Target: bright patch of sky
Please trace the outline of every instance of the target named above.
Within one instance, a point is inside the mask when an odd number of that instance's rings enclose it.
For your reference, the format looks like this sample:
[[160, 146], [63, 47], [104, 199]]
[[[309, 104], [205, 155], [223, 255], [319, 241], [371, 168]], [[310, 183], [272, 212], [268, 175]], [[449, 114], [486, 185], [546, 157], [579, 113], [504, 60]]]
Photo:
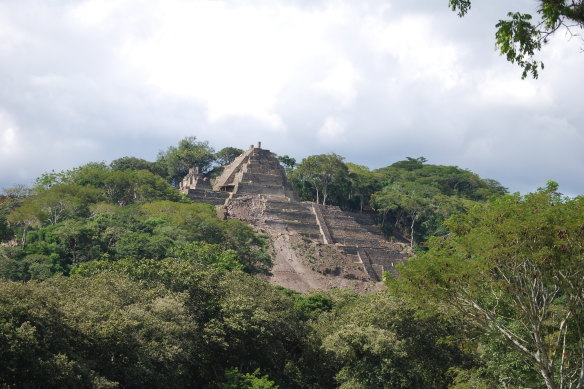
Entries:
[[217, 150], [227, 146], [245, 148], [258, 141], [276, 153], [300, 159], [308, 155], [335, 152], [350, 161], [377, 169], [407, 157], [425, 156], [431, 163], [456, 165], [498, 180], [513, 191], [531, 191], [553, 178], [567, 194], [583, 194], [584, 147], [584, 113], [579, 102], [584, 78], [584, 54], [579, 53], [583, 42], [557, 34], [540, 56], [547, 66], [538, 80], [520, 80], [520, 70], [493, 51], [495, 23], [511, 10], [530, 10], [534, 5], [531, 0], [475, 2], [469, 15], [461, 20], [444, 3], [433, 0], [397, 1], [303, 0], [65, 0], [53, 3], [40, 0], [0, 1], [0, 188], [31, 181], [45, 171], [67, 169], [92, 161], [109, 161], [127, 155], [155, 160], [157, 152], [190, 135], [210, 142]]

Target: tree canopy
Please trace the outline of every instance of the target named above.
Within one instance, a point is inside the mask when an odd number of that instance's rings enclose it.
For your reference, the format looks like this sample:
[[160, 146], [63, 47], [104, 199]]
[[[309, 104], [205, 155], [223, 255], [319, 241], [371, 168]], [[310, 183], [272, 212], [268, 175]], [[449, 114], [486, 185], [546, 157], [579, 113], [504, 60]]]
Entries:
[[208, 141], [199, 141], [193, 136], [184, 138], [180, 141], [177, 147], [171, 146], [166, 150], [159, 153], [157, 160], [158, 163], [165, 167], [166, 171], [166, 177], [173, 186], [177, 187], [179, 182], [186, 176], [190, 168], [194, 166], [198, 167], [200, 172], [206, 172], [211, 166], [215, 158], [214, 150], [209, 145]]
[[344, 192], [348, 192], [349, 185], [348, 174], [348, 168], [343, 162], [343, 158], [335, 153], [329, 154], [314, 155], [304, 158], [292, 173], [292, 177], [298, 189], [305, 194], [309, 193], [315, 197], [311, 198], [318, 203], [326, 204], [330, 195], [342, 196]]
[[238, 148], [232, 147], [226, 147], [218, 151], [215, 155], [215, 161], [219, 166], [225, 166], [230, 164], [240, 155], [244, 152], [243, 150]]
[[0, 200], [0, 387], [95, 388], [332, 388], [421, 388], [454, 389], [523, 388], [584, 389], [584, 197], [565, 198], [553, 182], [529, 195], [509, 194], [500, 183], [455, 166], [432, 165], [423, 157], [409, 158], [375, 170], [348, 162], [334, 153], [306, 157], [296, 168], [291, 157], [280, 160], [304, 198], [378, 216], [386, 232], [410, 241], [417, 255], [394, 276], [386, 275], [387, 290], [361, 295], [345, 290], [299, 293], [269, 284], [263, 278], [271, 267], [271, 249], [267, 238], [239, 220], [221, 220], [212, 205], [193, 202], [182, 195], [145, 160], [125, 157], [108, 164], [90, 163], [67, 171], [42, 174], [32, 189], [19, 187], [4, 190]]
[[581, 274], [584, 267], [584, 198], [564, 199], [556, 191], [557, 185], [551, 182], [548, 187], [527, 196], [509, 195], [450, 219], [447, 224], [451, 232], [448, 236], [431, 238], [429, 245], [430, 250], [401, 269], [396, 286], [419, 302], [444, 304], [460, 312], [480, 326], [494, 333], [511, 348], [523, 356], [539, 374], [542, 383], [548, 388], [584, 388], [584, 279]]

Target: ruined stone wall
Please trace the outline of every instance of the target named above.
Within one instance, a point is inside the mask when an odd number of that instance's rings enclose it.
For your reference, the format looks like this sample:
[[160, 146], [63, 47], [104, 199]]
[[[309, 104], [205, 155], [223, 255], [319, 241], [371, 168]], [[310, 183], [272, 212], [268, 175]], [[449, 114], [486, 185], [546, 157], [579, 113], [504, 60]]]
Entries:
[[202, 190], [211, 190], [210, 184], [207, 178], [203, 177], [200, 173], [198, 167], [191, 167], [188, 173], [179, 184], [179, 190], [183, 193], [188, 194], [189, 190], [199, 189]]
[[196, 202], [206, 203], [214, 205], [224, 205], [230, 194], [226, 192], [216, 192], [208, 190], [198, 189], [188, 189], [187, 196], [191, 199]]

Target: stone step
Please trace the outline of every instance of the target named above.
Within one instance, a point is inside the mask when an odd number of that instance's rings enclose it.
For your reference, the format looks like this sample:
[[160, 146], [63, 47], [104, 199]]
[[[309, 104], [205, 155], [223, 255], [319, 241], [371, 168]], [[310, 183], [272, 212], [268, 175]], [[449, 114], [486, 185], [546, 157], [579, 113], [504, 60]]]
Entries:
[[385, 268], [386, 271], [393, 271], [397, 265], [408, 262], [402, 253], [398, 250], [394, 250], [386, 248], [367, 248], [366, 250], [369, 256], [374, 263], [381, 265]]
[[276, 211], [276, 212], [280, 211], [293, 212], [291, 211], [298, 212], [302, 212], [311, 213], [309, 206], [303, 203], [283, 201], [269, 201], [266, 207], [266, 211]]
[[314, 215], [305, 213], [295, 212], [288, 212], [282, 211], [280, 212], [272, 212], [266, 213], [266, 216], [274, 218], [278, 218], [287, 221], [294, 221], [313, 224], [316, 225], [316, 221]]
[[295, 232], [299, 234], [312, 240], [317, 241], [322, 243], [322, 239], [320, 235], [320, 232], [317, 225], [288, 220], [289, 221], [281, 220], [266, 220], [265, 223], [269, 225], [273, 225], [284, 226], [290, 230]]
[[256, 185], [244, 183], [240, 183], [237, 187], [236, 192], [239, 195], [257, 194], [260, 195], [264, 194], [269, 195], [269, 194], [274, 195], [279, 195], [286, 196], [286, 190], [280, 185]]
[[189, 189], [187, 196], [191, 199], [196, 202], [207, 203], [214, 205], [222, 205], [226, 202], [224, 201], [229, 197], [229, 193], [225, 192], [214, 192], [205, 190], [197, 189]]
[[255, 173], [251, 173], [248, 171], [242, 175], [241, 180], [242, 183], [247, 183], [257, 185], [275, 185], [284, 186], [284, 181], [282, 176], [277, 175], [273, 174]]

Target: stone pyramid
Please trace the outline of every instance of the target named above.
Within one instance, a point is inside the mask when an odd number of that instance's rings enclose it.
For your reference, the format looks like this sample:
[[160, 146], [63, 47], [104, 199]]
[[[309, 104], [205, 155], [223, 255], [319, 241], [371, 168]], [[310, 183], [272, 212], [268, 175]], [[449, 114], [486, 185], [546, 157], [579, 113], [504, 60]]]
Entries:
[[[321, 273], [329, 273], [333, 276], [358, 279], [366, 282], [381, 281], [385, 271], [393, 272], [397, 264], [405, 262], [408, 256], [402, 244], [388, 242], [370, 217], [356, 213], [346, 212], [335, 206], [326, 206], [310, 202], [300, 202], [275, 154], [262, 148], [259, 142], [256, 147], [252, 146], [226, 167], [210, 188], [201, 178], [187, 176], [181, 188], [192, 200], [222, 206], [226, 217], [239, 219], [249, 223], [257, 229], [270, 235], [273, 242], [281, 242], [283, 235], [297, 236], [295, 247], [311, 243], [318, 252], [322, 246], [329, 246], [333, 251], [327, 251], [329, 258], [325, 260], [330, 262]], [[299, 273], [308, 272], [306, 258], [299, 260], [293, 248], [288, 247], [283, 249], [280, 244], [280, 250], [276, 252], [275, 265], [272, 272], [277, 279], [278, 271]], [[299, 290], [319, 288], [326, 289], [328, 285], [346, 285], [332, 282], [328, 284], [320, 282], [302, 286], [302, 273], [298, 282], [282, 285]], [[291, 275], [281, 275], [280, 279], [291, 279]], [[189, 184], [194, 182], [204, 183], [200, 186]], [[334, 262], [334, 257], [339, 260], [338, 267]], [[289, 236], [286, 245], [291, 246]], [[290, 263], [298, 260], [302, 263]]]

